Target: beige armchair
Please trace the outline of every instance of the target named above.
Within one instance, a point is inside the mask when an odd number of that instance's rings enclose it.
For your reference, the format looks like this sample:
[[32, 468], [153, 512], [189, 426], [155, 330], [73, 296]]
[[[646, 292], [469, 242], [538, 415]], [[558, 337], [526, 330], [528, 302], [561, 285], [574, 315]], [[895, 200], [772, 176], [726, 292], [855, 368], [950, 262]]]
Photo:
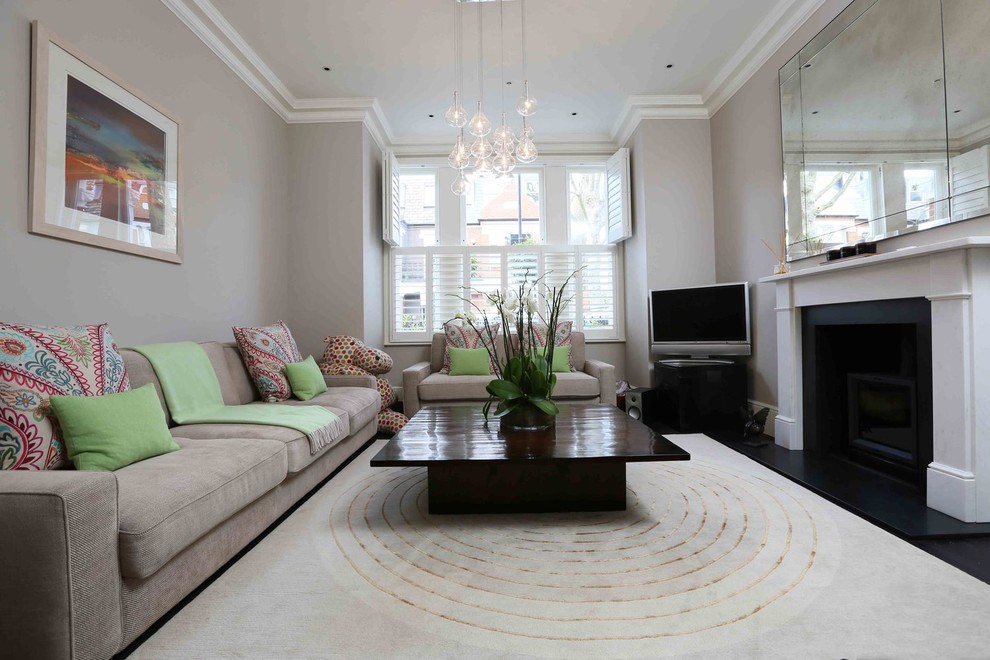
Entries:
[[[445, 347], [445, 337], [443, 333], [434, 333], [430, 360], [413, 365], [403, 371], [403, 412], [411, 417], [423, 406], [433, 404], [445, 405], [479, 403], [488, 399], [487, 384], [492, 380], [492, 376], [452, 376], [439, 373], [442, 366]], [[571, 354], [575, 372], [558, 373], [558, 382], [553, 396], [555, 400], [567, 403], [616, 403], [616, 386], [614, 366], [600, 361], [585, 359], [585, 337], [583, 332], [573, 332]]]

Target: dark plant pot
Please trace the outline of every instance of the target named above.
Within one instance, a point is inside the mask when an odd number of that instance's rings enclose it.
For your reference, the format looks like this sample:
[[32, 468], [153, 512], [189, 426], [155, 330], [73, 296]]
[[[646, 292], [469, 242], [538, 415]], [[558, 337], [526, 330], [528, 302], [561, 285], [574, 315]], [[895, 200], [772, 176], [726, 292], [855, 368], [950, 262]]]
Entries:
[[555, 416], [547, 413], [527, 401], [523, 401], [511, 411], [500, 417], [500, 430], [505, 433], [511, 433], [541, 431], [546, 431], [555, 428]]

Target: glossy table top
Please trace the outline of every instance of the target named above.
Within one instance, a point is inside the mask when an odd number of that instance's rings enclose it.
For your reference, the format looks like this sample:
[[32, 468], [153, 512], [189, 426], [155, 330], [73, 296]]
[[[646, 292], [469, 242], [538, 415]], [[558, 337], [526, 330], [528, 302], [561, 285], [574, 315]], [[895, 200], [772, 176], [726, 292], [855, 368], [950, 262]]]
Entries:
[[423, 408], [413, 416], [407, 424], [370, 462], [373, 467], [400, 466], [422, 466], [483, 461], [506, 462], [524, 461], [557, 462], [584, 460], [624, 462], [690, 460], [690, 454], [611, 404], [563, 404], [556, 420], [556, 430], [549, 432], [503, 434], [499, 430], [499, 421], [493, 417], [486, 424], [479, 406], [438, 406]]

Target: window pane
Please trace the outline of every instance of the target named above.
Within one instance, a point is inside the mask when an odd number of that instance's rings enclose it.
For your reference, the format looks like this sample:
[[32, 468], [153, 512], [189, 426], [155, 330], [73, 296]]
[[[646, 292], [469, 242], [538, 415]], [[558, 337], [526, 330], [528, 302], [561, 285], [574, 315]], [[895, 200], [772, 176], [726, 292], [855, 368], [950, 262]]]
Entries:
[[578, 245], [587, 244], [603, 245], [607, 243], [606, 192], [606, 180], [604, 168], [571, 170], [568, 173], [568, 209], [570, 236], [570, 243]]
[[401, 173], [399, 177], [399, 195], [400, 247], [410, 247], [431, 246], [436, 244], [437, 202], [437, 172], [417, 170], [413, 173]]
[[394, 328], [397, 333], [426, 332], [426, 254], [395, 254], [393, 272], [394, 280], [393, 289], [395, 297], [394, 302], [395, 317]]
[[908, 225], [914, 225], [936, 219], [936, 203], [938, 199], [937, 182], [937, 166], [926, 167], [921, 164], [904, 170], [907, 217]]
[[486, 177], [475, 177], [469, 186], [465, 201], [467, 232], [467, 244], [477, 246], [498, 246], [540, 243], [541, 189], [539, 172], [521, 172], [504, 178]]

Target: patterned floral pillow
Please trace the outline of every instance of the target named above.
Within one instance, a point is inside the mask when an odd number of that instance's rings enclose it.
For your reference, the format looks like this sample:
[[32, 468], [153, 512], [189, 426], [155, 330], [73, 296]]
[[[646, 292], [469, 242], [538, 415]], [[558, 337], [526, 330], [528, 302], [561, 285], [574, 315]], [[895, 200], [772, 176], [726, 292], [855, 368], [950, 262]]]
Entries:
[[106, 324], [68, 327], [15, 325], [0, 322], [0, 469], [42, 470], [59, 468], [67, 463], [64, 446], [56, 420], [50, 413], [50, 395], [94, 396], [123, 392], [130, 388], [123, 360]]
[[[492, 324], [490, 336], [483, 328], [479, 331], [484, 334], [484, 344], [481, 335], [469, 326], [449, 322], [443, 325], [446, 338], [443, 363], [440, 373], [449, 375], [450, 369], [450, 348], [465, 348], [472, 349], [483, 348], [487, 345], [490, 349], [494, 347], [494, 340], [497, 336], [500, 328], [500, 323]], [[489, 373], [495, 373], [495, 366], [490, 359]]]
[[292, 397], [291, 388], [285, 375], [284, 370], [286, 364], [299, 362], [303, 359], [288, 328], [281, 320], [274, 325], [265, 327], [233, 327], [233, 333], [241, 351], [243, 361], [255, 384], [263, 401], [271, 403], [285, 401]]
[[[554, 346], [572, 346], [572, 330], [573, 322], [569, 321], [557, 322], [556, 332], [554, 338]], [[540, 326], [534, 325], [533, 330], [535, 343], [538, 347], [542, 348], [547, 346], [547, 338], [549, 331], [548, 326]], [[568, 351], [568, 365], [570, 370], [574, 371], [572, 352]], [[524, 345], [528, 345], [529, 340], [528, 336], [523, 338]]]

